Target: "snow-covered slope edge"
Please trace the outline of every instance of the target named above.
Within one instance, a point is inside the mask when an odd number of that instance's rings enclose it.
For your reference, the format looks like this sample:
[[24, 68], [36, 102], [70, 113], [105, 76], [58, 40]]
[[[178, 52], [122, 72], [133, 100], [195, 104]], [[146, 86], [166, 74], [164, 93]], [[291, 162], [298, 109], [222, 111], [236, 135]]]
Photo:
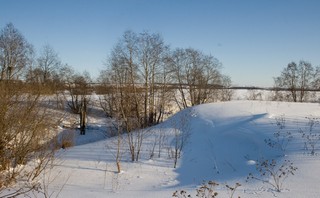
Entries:
[[[183, 185], [193, 185], [204, 181], [213, 180], [222, 183], [226, 183], [233, 184], [237, 182], [243, 183], [241, 189], [250, 192], [257, 193], [263, 189], [262, 191], [269, 191], [271, 186], [255, 181], [254, 187], [250, 187], [251, 183], [244, 182], [249, 173], [259, 174], [256, 170], [255, 165], [258, 160], [275, 159], [279, 165], [285, 160], [290, 159], [299, 169], [297, 174], [301, 176], [308, 173], [310, 169], [305, 167], [306, 164], [318, 164], [319, 160], [317, 156], [308, 157], [308, 151], [305, 151], [305, 140], [300, 137], [299, 129], [307, 131], [309, 126], [309, 118], [318, 118], [320, 113], [320, 108], [318, 104], [287, 103], [271, 102], [245, 101], [234, 101], [225, 103], [207, 104], [194, 107], [192, 115], [192, 132], [184, 153], [180, 166], [176, 171], [178, 174], [177, 180]], [[265, 141], [269, 139], [275, 139], [274, 133], [281, 130], [283, 134], [290, 132], [292, 137], [288, 145], [281, 149], [277, 146], [273, 147], [268, 146]], [[282, 193], [281, 196], [285, 196], [292, 197], [291, 189], [298, 190], [295, 193], [303, 195], [300, 188], [296, 188], [301, 184], [293, 182], [298, 181], [299, 177], [291, 176], [288, 181], [284, 181], [284, 187], [290, 192]], [[318, 170], [313, 179], [317, 180], [320, 175]], [[300, 159], [308, 158], [307, 163], [303, 163]], [[310, 186], [306, 188], [308, 192], [314, 191]], [[279, 124], [283, 124], [285, 128], [279, 129]], [[290, 188], [290, 180], [293, 183]], [[250, 196], [245, 193], [244, 197]]]

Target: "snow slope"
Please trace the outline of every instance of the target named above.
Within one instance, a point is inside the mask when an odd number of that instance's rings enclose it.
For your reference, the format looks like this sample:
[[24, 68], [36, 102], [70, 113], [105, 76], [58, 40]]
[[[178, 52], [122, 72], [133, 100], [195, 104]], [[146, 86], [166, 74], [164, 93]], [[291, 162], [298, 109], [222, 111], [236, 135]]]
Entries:
[[[48, 188], [53, 197], [171, 197], [174, 191], [182, 189], [195, 196], [195, 189], [204, 181], [214, 180], [219, 183], [233, 185], [237, 182], [241, 183], [235, 194], [242, 197], [270, 197], [274, 196], [281, 197], [320, 197], [320, 168], [320, 159], [318, 155], [312, 156], [308, 154], [298, 129], [308, 130], [308, 117], [316, 118], [320, 116], [320, 108], [318, 104], [306, 103], [296, 103], [253, 101], [234, 101], [228, 102], [201, 105], [178, 113], [170, 118], [166, 122], [147, 130], [144, 141], [141, 158], [138, 162], [130, 162], [127, 146], [123, 146], [123, 154], [121, 164], [123, 170], [120, 174], [116, 173], [115, 159], [116, 137], [104, 139], [96, 142], [84, 144], [82, 140], [80, 145], [64, 150], [59, 151], [59, 159], [55, 162], [56, 166], [45, 174]], [[284, 183], [284, 190], [280, 193], [275, 192], [270, 185], [255, 180], [245, 181], [249, 173], [257, 174], [255, 167], [256, 162], [261, 159], [275, 159], [280, 164], [283, 160], [290, 159], [298, 169], [294, 176], [290, 176]], [[190, 135], [184, 149], [177, 168], [173, 169], [173, 159], [169, 157], [174, 137], [174, 123], [184, 122], [188, 120], [188, 127], [184, 127]], [[284, 131], [292, 133], [292, 138], [285, 150], [270, 147], [264, 141], [270, 138], [274, 139], [274, 134], [279, 128], [279, 117], [285, 126]], [[88, 130], [86, 137], [100, 137], [95, 134], [105, 130], [105, 120], [91, 118], [93, 130]], [[154, 143], [160, 133], [165, 134], [165, 142], [161, 147], [161, 157], [156, 155], [150, 160], [150, 156]], [[229, 197], [228, 190], [222, 184], [217, 187], [219, 197]], [[319, 125], [315, 125], [316, 129], [320, 129]]]

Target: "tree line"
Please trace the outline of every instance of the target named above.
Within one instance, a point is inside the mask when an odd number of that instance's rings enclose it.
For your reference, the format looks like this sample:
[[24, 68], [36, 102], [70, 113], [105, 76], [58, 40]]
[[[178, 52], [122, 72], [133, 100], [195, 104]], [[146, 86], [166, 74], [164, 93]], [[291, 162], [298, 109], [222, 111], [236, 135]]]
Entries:
[[[126, 31], [112, 50], [105, 69], [99, 77], [99, 82], [110, 89], [102, 95], [101, 102], [105, 110], [108, 115], [113, 116], [118, 115], [127, 122], [129, 118], [134, 120], [136, 127], [146, 127], [160, 122], [167, 110], [169, 105], [173, 102], [177, 105], [180, 110], [195, 105], [222, 100], [227, 100], [231, 98], [231, 93], [213, 88], [222, 86], [227, 87], [231, 86], [231, 79], [221, 73], [221, 63], [211, 55], [207, 55], [198, 50], [191, 48], [184, 49], [180, 48], [172, 50], [165, 43], [162, 37], [158, 34], [152, 34], [148, 32], [138, 33], [130, 31]], [[172, 84], [177, 84], [176, 88], [172, 89]]]

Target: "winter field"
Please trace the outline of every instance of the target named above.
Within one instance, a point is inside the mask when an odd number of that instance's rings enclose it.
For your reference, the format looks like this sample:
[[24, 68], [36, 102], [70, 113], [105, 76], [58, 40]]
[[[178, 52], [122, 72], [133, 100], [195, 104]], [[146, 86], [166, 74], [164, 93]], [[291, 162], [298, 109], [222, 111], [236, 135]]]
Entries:
[[[103, 114], [97, 110], [88, 114], [88, 128], [85, 136], [80, 136], [77, 130], [74, 138], [75, 146], [65, 149], [60, 149], [57, 153], [57, 157], [46, 171], [41, 181], [45, 187], [44, 191], [51, 197], [127, 197], [171, 197], [175, 191], [186, 190], [186, 194], [196, 198], [196, 189], [201, 187], [202, 182], [213, 181], [220, 184], [213, 189], [219, 194], [215, 197], [231, 197], [254, 198], [280, 197], [287, 198], [298, 197], [315, 198], [320, 196], [320, 172], [319, 167], [320, 137], [319, 130], [320, 106], [316, 103], [297, 103], [239, 100], [235, 101], [200, 105], [177, 113], [163, 123], [140, 132], [143, 136], [143, 143], [141, 149], [141, 156], [138, 162], [131, 162], [126, 134], [122, 135], [120, 150], [121, 173], [117, 173], [116, 156], [119, 138], [115, 137], [108, 137], [107, 132], [110, 128], [110, 121]], [[177, 139], [182, 137], [184, 142], [176, 168], [174, 168], [174, 155]], [[31, 197], [42, 197], [42, 194], [32, 194]], [[61, 132], [69, 130], [60, 126]], [[281, 192], [277, 192], [276, 185], [277, 183]]]

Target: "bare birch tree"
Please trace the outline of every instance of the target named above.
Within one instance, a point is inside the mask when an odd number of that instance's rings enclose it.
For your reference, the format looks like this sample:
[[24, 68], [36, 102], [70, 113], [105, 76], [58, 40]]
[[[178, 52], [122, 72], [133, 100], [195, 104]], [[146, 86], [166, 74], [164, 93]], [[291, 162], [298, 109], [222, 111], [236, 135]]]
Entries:
[[156, 114], [157, 116], [157, 108], [158, 104], [156, 104], [156, 94], [157, 88], [156, 84], [164, 83], [157, 80], [163, 80], [157, 76], [161, 75], [163, 64], [164, 58], [166, 58], [168, 48], [169, 47], [165, 45], [163, 40], [159, 34], [151, 34], [147, 32], [144, 32], [138, 36], [138, 57], [139, 75], [141, 76], [142, 82], [144, 86], [144, 127], [149, 126], [156, 123], [157, 119]]
[[152, 34], [145, 32], [138, 34], [131, 31], [126, 31], [123, 36], [118, 42], [113, 49], [110, 57], [107, 63], [108, 69], [101, 74], [100, 79], [105, 83], [110, 83], [105, 85], [107, 92], [100, 99], [103, 108], [108, 111], [106, 115], [118, 115], [118, 119], [123, 120], [124, 128], [126, 134], [132, 161], [138, 161], [142, 144], [144, 138], [145, 130], [142, 129], [159, 122], [163, 118], [166, 96], [165, 92], [167, 89], [166, 81], [168, 72], [164, 73], [164, 60], [168, 48], [159, 34]]
[[0, 80], [17, 80], [23, 73], [27, 66], [31, 64], [32, 60], [33, 48], [31, 44], [29, 44], [22, 34], [16, 29], [12, 23], [8, 23], [1, 31], [0, 36]]

